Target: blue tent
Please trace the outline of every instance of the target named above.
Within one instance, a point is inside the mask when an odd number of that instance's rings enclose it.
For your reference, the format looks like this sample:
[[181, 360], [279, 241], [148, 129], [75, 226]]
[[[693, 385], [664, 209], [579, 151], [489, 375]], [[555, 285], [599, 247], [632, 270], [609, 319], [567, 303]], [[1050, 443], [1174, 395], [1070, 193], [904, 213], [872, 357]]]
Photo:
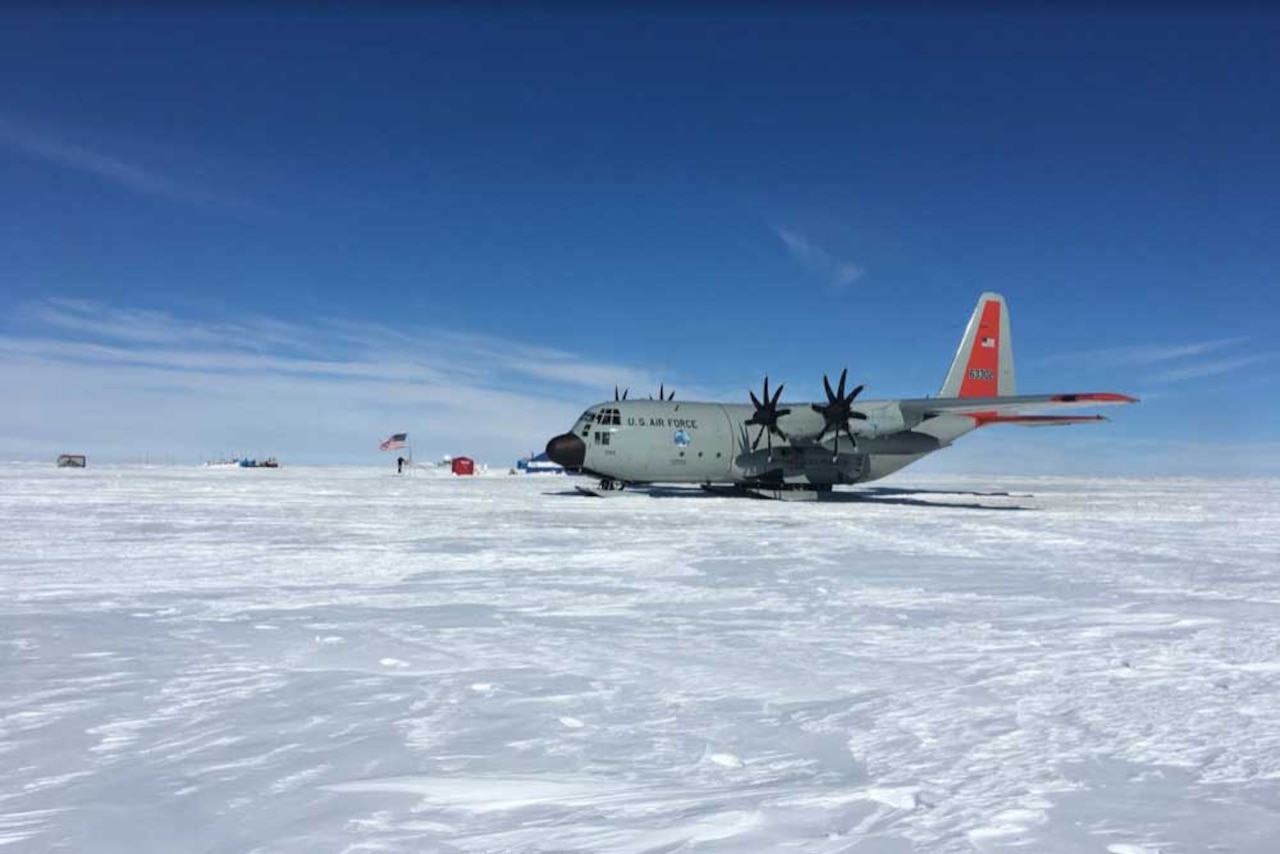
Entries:
[[520, 472], [528, 474], [553, 473], [564, 473], [563, 467], [549, 459], [548, 455], [544, 452], [517, 461], [516, 467]]

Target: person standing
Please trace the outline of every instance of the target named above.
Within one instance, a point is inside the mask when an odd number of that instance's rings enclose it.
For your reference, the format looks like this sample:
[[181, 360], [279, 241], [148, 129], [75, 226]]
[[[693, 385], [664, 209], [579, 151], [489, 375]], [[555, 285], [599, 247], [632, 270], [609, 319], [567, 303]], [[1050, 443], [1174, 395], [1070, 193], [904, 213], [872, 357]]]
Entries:
[[406, 461], [405, 457], [399, 456], [397, 459], [397, 473], [402, 475], [403, 471], [403, 467]]

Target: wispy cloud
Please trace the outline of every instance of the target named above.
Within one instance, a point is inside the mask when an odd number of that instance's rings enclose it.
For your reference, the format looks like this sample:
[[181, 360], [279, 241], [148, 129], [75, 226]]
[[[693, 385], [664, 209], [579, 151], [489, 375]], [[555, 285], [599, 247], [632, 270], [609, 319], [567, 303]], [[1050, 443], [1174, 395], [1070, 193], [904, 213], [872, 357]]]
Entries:
[[1277, 358], [1280, 352], [1271, 351], [1236, 357], [1199, 362], [1187, 366], [1173, 369], [1151, 376], [1149, 381], [1169, 383], [1215, 376], [1232, 372]]
[[263, 318], [251, 318], [238, 323], [205, 323], [185, 322], [166, 313], [148, 310], [110, 308], [92, 301], [52, 298], [22, 307], [21, 315], [25, 320], [63, 333], [136, 345], [179, 344], [189, 347], [217, 344], [241, 349], [260, 350], [266, 347], [307, 346], [306, 338], [296, 325]]
[[1244, 343], [1248, 338], [1238, 336], [1172, 344], [1151, 344], [1077, 351], [1050, 356], [1040, 361], [1044, 363], [1085, 363], [1103, 366], [1151, 366], [1181, 359], [1203, 355]]
[[793, 257], [834, 292], [841, 292], [865, 275], [865, 269], [859, 265], [837, 258], [797, 230], [775, 225], [774, 231], [789, 253]]
[[130, 449], [185, 454], [246, 452], [324, 461], [370, 459], [380, 434], [408, 429], [424, 451], [465, 451], [499, 461], [540, 446], [549, 436], [566, 429], [584, 405], [611, 396], [613, 385], [657, 389], [659, 378], [642, 368], [593, 361], [564, 351], [486, 336], [447, 330], [410, 330], [346, 321], [293, 322], [258, 316], [227, 324], [191, 321], [162, 312], [120, 309], [92, 302], [52, 300], [27, 306], [22, 315], [27, 331], [0, 335], [0, 396], [11, 404], [0, 415], [0, 439], [10, 452], [51, 454], [63, 446], [91, 448], [110, 456], [129, 456]]
[[[1071, 352], [1050, 356], [1039, 361], [1043, 364], [1069, 363], [1075, 366], [1087, 366], [1105, 369], [1145, 369], [1143, 380], [1154, 383], [1173, 383], [1227, 374], [1277, 358], [1280, 351], [1248, 352], [1232, 356], [1230, 350], [1238, 351], [1250, 339], [1244, 335], [1179, 343], [1138, 345]], [[1153, 399], [1151, 395], [1144, 395], [1147, 400]]]
[[199, 205], [242, 208], [248, 206], [226, 194], [188, 180], [178, 178], [132, 159], [69, 139], [67, 134], [56, 132], [0, 114], [0, 147], [14, 153], [81, 173], [135, 193]]

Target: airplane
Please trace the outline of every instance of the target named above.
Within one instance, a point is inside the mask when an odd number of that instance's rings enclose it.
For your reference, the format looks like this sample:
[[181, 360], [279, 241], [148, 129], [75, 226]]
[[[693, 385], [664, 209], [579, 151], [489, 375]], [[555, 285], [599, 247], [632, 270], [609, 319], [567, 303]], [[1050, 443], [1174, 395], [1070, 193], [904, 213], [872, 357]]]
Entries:
[[750, 404], [627, 399], [624, 394], [586, 409], [569, 432], [551, 438], [545, 449], [549, 457], [568, 471], [599, 477], [599, 490], [579, 488], [588, 494], [605, 495], [636, 485], [691, 483], [712, 490], [786, 500], [813, 500], [828, 496], [834, 486], [872, 482], [898, 471], [979, 428], [993, 425], [1054, 426], [1107, 421], [1102, 415], [1039, 414], [1043, 410], [1138, 403], [1137, 398], [1113, 392], [1018, 395], [1016, 389], [1008, 308], [1003, 295], [986, 291], [980, 296], [937, 397], [856, 401], [865, 386], [859, 385], [846, 393], [847, 369], [842, 371], [835, 389], [824, 374], [825, 402], [781, 403], [782, 383], [771, 392], [766, 375], [760, 397], [749, 391]]

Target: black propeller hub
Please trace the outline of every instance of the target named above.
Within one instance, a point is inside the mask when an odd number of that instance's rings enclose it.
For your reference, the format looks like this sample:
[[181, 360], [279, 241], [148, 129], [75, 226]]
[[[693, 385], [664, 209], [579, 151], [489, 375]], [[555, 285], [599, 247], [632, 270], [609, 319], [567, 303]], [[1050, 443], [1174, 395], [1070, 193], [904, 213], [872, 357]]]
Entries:
[[779, 409], [778, 404], [784, 387], [781, 383], [771, 397], [768, 378], [766, 375], [763, 386], [763, 400], [749, 390], [749, 396], [755, 408], [753, 415], [744, 423], [761, 428], [751, 446], [752, 452], [757, 449], [762, 437], [766, 437], [770, 461], [772, 458], [772, 436], [776, 435], [785, 441], [787, 437], [778, 426], [779, 419], [791, 412], [790, 408]]
[[823, 380], [827, 399], [827, 404], [812, 404], [812, 409], [822, 415], [824, 419], [823, 437], [833, 433], [835, 438], [835, 459], [839, 454], [839, 433], [844, 432], [855, 445], [850, 424], [850, 420], [867, 420], [866, 414], [851, 409], [853, 402], [864, 389], [864, 385], [859, 385], [846, 395], [847, 368], [841, 372], [837, 389], [833, 390], [828, 377], [824, 374]]

